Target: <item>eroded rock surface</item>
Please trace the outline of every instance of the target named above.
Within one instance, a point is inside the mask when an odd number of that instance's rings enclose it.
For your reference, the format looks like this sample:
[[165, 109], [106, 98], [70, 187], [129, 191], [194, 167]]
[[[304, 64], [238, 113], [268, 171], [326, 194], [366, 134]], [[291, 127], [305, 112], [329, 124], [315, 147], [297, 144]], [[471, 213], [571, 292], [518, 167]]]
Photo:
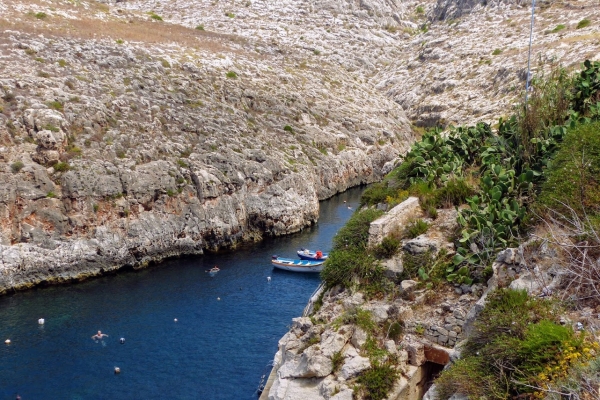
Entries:
[[[239, 36], [191, 29], [153, 19], [133, 2], [108, 2], [108, 6], [89, 1], [53, 3], [53, 8], [16, 1], [0, 4], [0, 11], [15, 24], [0, 35], [2, 49], [0, 87], [0, 292], [44, 283], [71, 281], [129, 265], [138, 268], [172, 255], [201, 253], [203, 249], [233, 246], [268, 235], [285, 235], [317, 222], [319, 201], [356, 185], [377, 181], [414, 138], [402, 108], [382, 94], [358, 81], [335, 62], [321, 57], [306, 63], [303, 56], [280, 51], [277, 45], [258, 37], [251, 41]], [[171, 22], [188, 24], [172, 14]], [[68, 38], [59, 33], [68, 26]]]

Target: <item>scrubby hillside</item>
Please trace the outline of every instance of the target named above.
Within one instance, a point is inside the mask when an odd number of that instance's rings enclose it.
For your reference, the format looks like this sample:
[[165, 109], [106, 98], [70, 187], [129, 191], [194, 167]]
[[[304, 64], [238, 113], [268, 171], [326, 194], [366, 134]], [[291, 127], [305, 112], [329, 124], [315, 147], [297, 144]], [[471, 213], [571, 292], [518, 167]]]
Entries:
[[[139, 266], [168, 255], [199, 252], [271, 234], [291, 233], [315, 221], [318, 201], [353, 185], [379, 180], [414, 139], [410, 124], [420, 127], [490, 120], [508, 111], [523, 87], [528, 37], [529, 10], [523, 2], [365, 1], [204, 1], [191, 3], [186, 1], [9, 1], [1, 3], [2, 51], [0, 154], [3, 160], [0, 235], [4, 289], [49, 280], [65, 280], [127, 265]], [[539, 76], [551, 60], [569, 66], [597, 51], [596, 2], [541, 2], [535, 27], [534, 69]]]
[[1, 156], [4, 166], [0, 176], [2, 290], [53, 280], [63, 281], [127, 265], [137, 266], [172, 255], [234, 245], [240, 241], [294, 232], [316, 221], [319, 201], [349, 187], [377, 180], [411, 141], [412, 133], [402, 110], [375, 90], [356, 81], [356, 77], [326, 60], [285, 57], [277, 52], [255, 53], [255, 46], [273, 47], [260, 41], [186, 28], [161, 21], [156, 14], [128, 12], [93, 2], [56, 1], [51, 3], [4, 3], [2, 45]]

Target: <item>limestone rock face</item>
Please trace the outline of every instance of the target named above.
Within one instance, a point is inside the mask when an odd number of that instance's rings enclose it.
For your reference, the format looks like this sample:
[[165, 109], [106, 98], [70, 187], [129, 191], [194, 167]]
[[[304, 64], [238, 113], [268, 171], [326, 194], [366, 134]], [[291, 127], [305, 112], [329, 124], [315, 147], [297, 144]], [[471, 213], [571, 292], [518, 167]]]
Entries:
[[[178, 254], [200, 254], [206, 249], [233, 247], [241, 242], [296, 232], [317, 222], [319, 201], [354, 186], [379, 180], [414, 138], [402, 107], [377, 91], [369, 90], [335, 61], [317, 58], [306, 61], [304, 54], [295, 54], [257, 36], [251, 45], [241, 37], [192, 31], [203, 39], [180, 36], [161, 24], [150, 24], [143, 2], [106, 1], [107, 6], [92, 5], [75, 9], [60, 5], [48, 12], [52, 19], [48, 36], [22, 30], [5, 31], [6, 57], [1, 59], [0, 96], [0, 217], [0, 292], [34, 286], [40, 282], [63, 282], [92, 276], [127, 265], [137, 268]], [[53, 36], [53, 27], [80, 18], [101, 20], [105, 14], [109, 23], [135, 22], [172, 38], [168, 42], [146, 43], [119, 39], [88, 40], [86, 32], [72, 31], [72, 37]], [[6, 18], [23, 14], [18, 0], [2, 9]], [[349, 9], [347, 4], [325, 2], [313, 6], [319, 10]], [[173, 24], [187, 24], [176, 15], [190, 4], [178, 2], [173, 5]], [[377, 9], [377, 1], [369, 6], [352, 6], [353, 13]], [[389, 3], [384, 12], [391, 13], [401, 5]], [[303, 5], [297, 4], [299, 14], [305, 12]], [[238, 21], [246, 21], [243, 9]]]

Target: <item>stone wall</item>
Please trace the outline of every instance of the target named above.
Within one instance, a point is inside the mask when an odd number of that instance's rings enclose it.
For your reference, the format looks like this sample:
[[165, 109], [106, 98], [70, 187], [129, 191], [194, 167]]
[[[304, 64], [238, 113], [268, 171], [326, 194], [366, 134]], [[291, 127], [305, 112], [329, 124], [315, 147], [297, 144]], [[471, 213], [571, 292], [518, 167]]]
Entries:
[[380, 243], [387, 236], [395, 232], [401, 232], [406, 225], [413, 219], [420, 217], [422, 214], [419, 204], [418, 198], [414, 197], [409, 197], [409, 198], [388, 211], [385, 215], [372, 222], [369, 229], [369, 235], [368, 246], [374, 246]]

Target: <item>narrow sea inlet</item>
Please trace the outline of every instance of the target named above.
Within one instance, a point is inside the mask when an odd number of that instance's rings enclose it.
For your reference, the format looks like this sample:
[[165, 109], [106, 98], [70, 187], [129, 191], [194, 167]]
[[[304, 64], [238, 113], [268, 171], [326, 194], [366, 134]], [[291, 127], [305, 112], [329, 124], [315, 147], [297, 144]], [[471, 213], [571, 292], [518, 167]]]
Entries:
[[[362, 189], [356, 188], [321, 202], [319, 224], [291, 236], [269, 239], [237, 250], [171, 260], [141, 271], [124, 272], [73, 285], [43, 288], [0, 297], [0, 399], [58, 399], [253, 399], [261, 376], [277, 350], [277, 342], [287, 330], [292, 318], [299, 316], [320, 281], [318, 274], [305, 274], [274, 270], [269, 262], [272, 255], [296, 257], [295, 251], [301, 247], [329, 250], [332, 238], [356, 209]], [[216, 264], [221, 270], [212, 278], [207, 271]], [[98, 330], [109, 335], [101, 340], [91, 339]], [[120, 368], [121, 374], [114, 374], [114, 367]], [[38, 318], [44, 318], [44, 325], [38, 324]]]

